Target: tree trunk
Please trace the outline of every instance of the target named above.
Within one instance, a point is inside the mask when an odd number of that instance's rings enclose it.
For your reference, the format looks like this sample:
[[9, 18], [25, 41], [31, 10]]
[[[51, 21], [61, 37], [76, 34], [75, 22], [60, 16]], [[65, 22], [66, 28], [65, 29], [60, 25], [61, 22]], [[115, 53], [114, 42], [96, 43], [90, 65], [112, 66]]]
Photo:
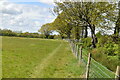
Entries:
[[48, 39], [49, 35], [46, 35], [45, 38]]
[[84, 38], [87, 38], [88, 35], [87, 26], [85, 26], [85, 33]]
[[120, 21], [118, 21], [117, 23], [116, 21], [115, 31], [114, 29], [114, 34], [119, 35], [120, 30], [119, 26], [120, 28], [119, 22], [120, 24]]
[[80, 30], [82, 30], [81, 34], [81, 38], [85, 38], [83, 37], [84, 35], [84, 27], [82, 27], [82, 29]]
[[61, 39], [64, 39], [64, 36], [61, 36]]
[[75, 29], [75, 39], [79, 40], [80, 39], [79, 30], [78, 26], [76, 26]]
[[64, 37], [62, 33], [60, 31], [60, 35], [61, 39], [64, 39]]
[[119, 9], [118, 20], [117, 20], [115, 28], [114, 33], [115, 34], [119, 36], [120, 30], [120, 0], [118, 4]]
[[116, 22], [115, 31], [114, 29], [114, 34], [118, 35], [120, 31], [120, 10], [119, 13], [118, 20]]
[[117, 25], [116, 27], [115, 25], [114, 34], [116, 34], [116, 29]]
[[70, 37], [71, 33], [71, 29], [70, 28], [67, 32], [67, 34], [66, 34], [68, 39], [72, 38]]
[[67, 38], [70, 39], [71, 37], [70, 38], [71, 32], [70, 32], [68, 33], [67, 34]]
[[96, 43], [98, 42], [97, 38], [95, 34], [95, 26], [93, 25], [94, 26], [90, 25], [89, 26], [91, 30], [92, 42], [91, 40], [92, 44], [92, 48], [96, 48]]
[[64, 37], [65, 36], [61, 35], [61, 39], [64, 39]]

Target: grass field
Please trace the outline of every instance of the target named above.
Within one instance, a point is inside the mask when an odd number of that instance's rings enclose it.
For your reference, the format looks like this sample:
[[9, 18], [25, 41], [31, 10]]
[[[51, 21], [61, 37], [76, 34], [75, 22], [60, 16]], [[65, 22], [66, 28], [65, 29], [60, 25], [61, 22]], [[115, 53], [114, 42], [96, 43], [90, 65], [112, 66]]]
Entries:
[[1, 80], [2, 76], [2, 37], [0, 37], [0, 80]]
[[68, 43], [62, 40], [55, 40], [39, 39], [33, 38], [35, 39], [29, 38], [9, 37], [3, 37], [2, 40], [2, 70], [3, 78], [66, 78], [70, 77], [75, 78], [73, 77], [78, 78], [82, 77], [82, 75], [85, 69], [84, 70], [84, 66], [82, 66], [78, 65], [78, 62], [73, 55], [70, 48]]

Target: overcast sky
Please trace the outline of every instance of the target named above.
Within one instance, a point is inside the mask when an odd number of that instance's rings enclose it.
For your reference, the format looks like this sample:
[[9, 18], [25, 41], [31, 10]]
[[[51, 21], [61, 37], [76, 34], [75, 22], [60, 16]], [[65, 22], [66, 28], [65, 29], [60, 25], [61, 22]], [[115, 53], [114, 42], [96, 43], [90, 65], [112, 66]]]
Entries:
[[0, 28], [3, 29], [10, 29], [14, 31], [32, 32], [37, 32], [39, 28], [40, 30], [41, 25], [46, 24], [44, 23], [49, 23], [53, 21], [54, 21], [55, 18], [50, 11], [50, 9], [53, 9], [54, 5], [53, 1], [51, 0], [25, 0], [27, 1], [23, 0], [0, 0], [0, 20], [2, 20], [2, 23], [0, 23]]

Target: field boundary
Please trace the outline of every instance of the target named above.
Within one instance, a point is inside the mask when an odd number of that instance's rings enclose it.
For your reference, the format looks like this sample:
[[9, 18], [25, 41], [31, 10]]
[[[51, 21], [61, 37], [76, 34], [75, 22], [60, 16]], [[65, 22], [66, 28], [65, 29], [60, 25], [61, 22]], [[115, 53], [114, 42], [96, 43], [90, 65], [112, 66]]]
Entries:
[[69, 42], [73, 53], [76, 58], [77, 60], [78, 58], [78, 63], [82, 62], [83, 63], [86, 65], [86, 70], [85, 71], [87, 72], [84, 73], [85, 77], [83, 77], [88, 79], [89, 78], [110, 78], [112, 80], [119, 80], [120, 78], [120, 66], [117, 66], [116, 73], [115, 73], [108, 69], [104, 66], [98, 62], [93, 58], [92, 59], [91, 53], [87, 53], [83, 51], [85, 50], [82, 48], [82, 44], [77, 43], [73, 40], [66, 40]]

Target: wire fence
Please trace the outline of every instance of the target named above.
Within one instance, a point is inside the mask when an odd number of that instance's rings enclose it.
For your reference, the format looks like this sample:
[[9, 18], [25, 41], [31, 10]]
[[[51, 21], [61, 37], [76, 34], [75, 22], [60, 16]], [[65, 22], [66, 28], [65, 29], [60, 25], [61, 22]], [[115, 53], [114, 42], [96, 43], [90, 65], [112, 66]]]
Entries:
[[[88, 72], [89, 77], [86, 76], [86, 78], [109, 78], [111, 80], [115, 80], [116, 77], [116, 80], [120, 80], [120, 68], [119, 66], [117, 70], [119, 70], [115, 72], [117, 73], [115, 73], [108, 69], [104, 66], [95, 60], [94, 58], [90, 57], [89, 68], [88, 66], [89, 69], [88, 70], [90, 71], [84, 72], [85, 76], [87, 73]], [[88, 56], [88, 52], [87, 54], [84, 49], [83, 51], [81, 46], [83, 45], [79, 43], [75, 43], [77, 42], [72, 40], [68, 40], [66, 41], [70, 42], [70, 44], [72, 51], [75, 56], [80, 62], [85, 63], [83, 64], [87, 67], [85, 68], [87, 71], [88, 61], [89, 61], [88, 58], [89, 60]]]

